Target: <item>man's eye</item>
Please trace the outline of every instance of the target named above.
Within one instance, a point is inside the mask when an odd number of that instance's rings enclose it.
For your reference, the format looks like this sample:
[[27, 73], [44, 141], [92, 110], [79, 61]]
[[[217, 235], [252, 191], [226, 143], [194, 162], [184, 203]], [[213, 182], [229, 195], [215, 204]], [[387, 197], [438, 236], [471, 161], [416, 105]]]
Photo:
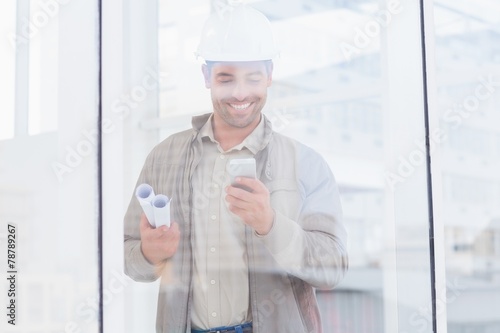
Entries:
[[252, 77], [248, 77], [248, 81], [252, 83], [259, 83], [262, 79], [262, 77], [260, 76], [250, 76]]

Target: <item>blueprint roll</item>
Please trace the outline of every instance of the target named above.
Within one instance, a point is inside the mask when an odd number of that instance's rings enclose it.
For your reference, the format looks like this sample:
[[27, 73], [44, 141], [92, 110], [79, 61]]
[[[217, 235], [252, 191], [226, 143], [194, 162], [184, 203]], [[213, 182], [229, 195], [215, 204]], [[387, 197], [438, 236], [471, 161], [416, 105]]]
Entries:
[[156, 227], [163, 225], [170, 227], [170, 200], [167, 196], [162, 194], [159, 194], [154, 197], [153, 202], [153, 206], [154, 216], [156, 223]]
[[155, 197], [154, 191], [152, 187], [148, 184], [142, 184], [137, 187], [135, 195], [139, 202], [151, 226], [155, 228], [155, 223], [154, 212], [152, 202]]

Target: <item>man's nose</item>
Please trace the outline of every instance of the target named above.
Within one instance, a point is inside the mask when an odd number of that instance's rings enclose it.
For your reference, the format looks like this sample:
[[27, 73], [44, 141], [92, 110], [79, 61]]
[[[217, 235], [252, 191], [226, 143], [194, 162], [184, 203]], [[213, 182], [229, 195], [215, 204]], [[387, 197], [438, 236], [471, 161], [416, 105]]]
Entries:
[[232, 97], [238, 100], [239, 101], [243, 101], [249, 95], [249, 91], [247, 87], [243, 83], [239, 83], [235, 85], [235, 86], [232, 93]]

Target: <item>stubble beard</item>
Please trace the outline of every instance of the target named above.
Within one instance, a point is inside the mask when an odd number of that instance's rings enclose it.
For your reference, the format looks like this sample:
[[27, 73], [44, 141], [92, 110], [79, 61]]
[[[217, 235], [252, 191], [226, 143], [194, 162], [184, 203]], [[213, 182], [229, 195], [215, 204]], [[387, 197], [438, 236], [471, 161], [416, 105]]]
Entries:
[[238, 117], [237, 114], [233, 115], [229, 109], [230, 107], [226, 101], [221, 101], [217, 103], [213, 103], [214, 110], [215, 110], [224, 122], [230, 126], [238, 128], [245, 128], [250, 125], [254, 123], [255, 119], [260, 117], [262, 110], [266, 102], [266, 97], [258, 99], [252, 101], [253, 104], [249, 107], [254, 109], [252, 111], [247, 117]]

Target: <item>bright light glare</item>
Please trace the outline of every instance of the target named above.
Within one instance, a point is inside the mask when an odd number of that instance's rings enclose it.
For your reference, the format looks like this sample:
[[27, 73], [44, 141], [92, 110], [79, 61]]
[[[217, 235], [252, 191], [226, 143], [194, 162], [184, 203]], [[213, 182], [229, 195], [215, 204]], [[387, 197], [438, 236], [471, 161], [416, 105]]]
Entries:
[[0, 76], [0, 140], [10, 139], [14, 137], [15, 83], [15, 49], [13, 43], [13, 37], [15, 33], [16, 2], [12, 1], [2, 2], [0, 13], [0, 73], [2, 73]]

